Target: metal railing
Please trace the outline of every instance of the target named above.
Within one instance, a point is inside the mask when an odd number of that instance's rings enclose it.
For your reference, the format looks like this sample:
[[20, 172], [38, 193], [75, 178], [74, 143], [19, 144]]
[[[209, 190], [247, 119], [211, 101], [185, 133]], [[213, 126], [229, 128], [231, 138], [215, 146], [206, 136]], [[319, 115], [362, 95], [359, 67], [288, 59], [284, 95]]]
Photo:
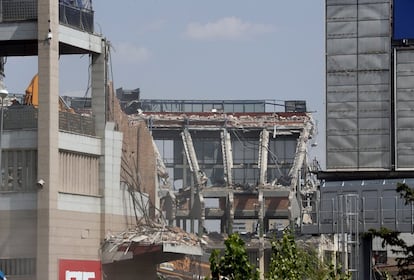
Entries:
[[71, 133], [75, 133], [84, 135], [95, 136], [95, 130], [94, 121], [93, 117], [70, 113], [68, 112], [59, 112], [59, 130], [66, 131]]
[[4, 130], [33, 129], [37, 129], [38, 111], [37, 109], [31, 106], [26, 106], [22, 105], [20, 106], [16, 106], [6, 107], [5, 106], [3, 116], [4, 116], [3, 127]]
[[14, 21], [29, 20], [33, 20], [37, 19], [37, 0], [0, 0], [0, 21]]
[[68, 5], [61, 3], [59, 5], [59, 23], [67, 25], [93, 34], [94, 28], [94, 12], [91, 10]]
[[[59, 1], [59, 20], [60, 24], [67, 25], [90, 33], [94, 33], [94, 11], [91, 9], [77, 6], [73, 4], [64, 3], [63, 1]], [[38, 12], [38, 0], [0, 0], [0, 22], [24, 21], [31, 20], [37, 20]]]
[[[38, 109], [30, 106], [18, 105], [15, 107], [12, 106], [4, 109], [4, 130], [36, 129], [37, 129], [38, 125]], [[59, 112], [59, 130], [62, 131], [84, 135], [95, 136], [94, 118], [90, 116], [86, 116], [67, 112]]]
[[[414, 203], [405, 204], [405, 201], [398, 195], [393, 196], [382, 197], [360, 197], [357, 202], [359, 207], [358, 227], [359, 232], [365, 232], [372, 228], [378, 229], [383, 227], [402, 232], [414, 232]], [[314, 206], [311, 210], [301, 212], [305, 215], [310, 218], [311, 222], [307, 224], [302, 225], [303, 232], [338, 233], [338, 225], [342, 223], [344, 213], [340, 206], [340, 196], [312, 202]]]

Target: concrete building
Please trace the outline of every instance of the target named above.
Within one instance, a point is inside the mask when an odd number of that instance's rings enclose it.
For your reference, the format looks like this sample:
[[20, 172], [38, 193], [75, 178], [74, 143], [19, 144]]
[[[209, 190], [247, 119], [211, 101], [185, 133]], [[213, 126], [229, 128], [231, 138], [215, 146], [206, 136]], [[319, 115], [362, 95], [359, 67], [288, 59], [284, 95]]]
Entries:
[[[132, 254], [130, 259], [118, 266], [113, 264], [114, 259], [102, 261], [101, 244], [127, 229], [136, 228], [140, 217], [146, 217], [148, 196], [124, 182], [126, 163], [122, 161], [127, 152], [135, 150], [124, 139], [131, 132], [123, 126], [120, 110], [114, 110], [111, 83], [106, 79], [108, 48], [105, 38], [93, 31], [94, 22], [91, 1], [7, 0], [0, 0], [0, 77], [8, 71], [3, 58], [14, 56], [38, 56], [38, 81], [35, 87], [36, 101], [29, 104], [8, 106], [6, 94], [1, 96], [0, 169], [0, 269], [6, 273], [8, 279], [31, 280], [66, 279], [135, 279], [137, 274], [147, 279], [156, 279], [157, 262], [165, 258], [176, 259], [183, 255], [178, 248], [168, 249], [169, 243], [164, 241], [157, 257], [144, 259]], [[91, 74], [91, 114], [78, 114], [68, 108], [59, 95], [59, 60], [60, 55], [89, 55]], [[6, 81], [0, 80], [3, 94]], [[137, 157], [136, 153], [130, 160], [134, 162]], [[134, 239], [131, 243], [143, 244]]]
[[[312, 211], [312, 223], [302, 226], [303, 232], [340, 234], [338, 241], [347, 252], [341, 259], [342, 264], [353, 274], [353, 279], [372, 279], [372, 240], [364, 238], [362, 234], [372, 228], [386, 227], [393, 230], [409, 233], [413, 233], [413, 218], [412, 205], [407, 205], [396, 192], [397, 183], [406, 183], [412, 186], [414, 182], [413, 139], [414, 134], [412, 104], [414, 99], [412, 77], [414, 73], [412, 19], [407, 11], [411, 11], [414, 7], [411, 1], [387, 0], [326, 0], [326, 171], [319, 172], [318, 177], [321, 181], [321, 187], [317, 195], [319, 199]], [[378, 242], [374, 242], [375, 250], [379, 250]]]
[[[130, 205], [124, 203], [125, 190], [120, 187], [120, 163], [122, 143], [122, 134], [114, 130], [114, 125], [106, 121], [106, 90], [105, 66], [106, 45], [104, 38], [93, 33], [93, 12], [90, 6], [77, 6], [61, 1], [13, 1], [1, 0], [0, 5], [0, 56], [38, 56], [38, 107], [25, 106], [4, 108], [4, 125], [1, 140], [0, 233], [0, 266], [9, 279], [87, 279], [101, 279], [101, 265], [99, 247], [108, 230], [123, 230], [133, 219], [134, 213]], [[68, 54], [87, 54], [91, 56], [92, 75], [93, 117], [83, 117], [59, 111], [59, 56]]]
[[[270, 249], [270, 243], [264, 239], [266, 235], [271, 236], [288, 225], [299, 221], [301, 210], [308, 196], [314, 193], [316, 186], [311, 170], [312, 166], [308, 165], [307, 150], [315, 130], [311, 114], [306, 111], [306, 103], [302, 101], [288, 101], [284, 104], [263, 100], [163, 100], [139, 99], [134, 102], [135, 113], [129, 115], [130, 126], [135, 127], [139, 130], [137, 148], [139, 156], [138, 167], [143, 186], [153, 186], [160, 191], [150, 194], [149, 198], [156, 208], [160, 209], [170, 225], [177, 226], [189, 232], [196, 233], [207, 241], [206, 250], [214, 248], [223, 248], [223, 237], [236, 231], [247, 237], [247, 245], [252, 262], [265, 273], [265, 251]], [[286, 108], [281, 113], [278, 105]], [[219, 239], [210, 238], [210, 232]], [[159, 176], [154, 177], [154, 169]]]

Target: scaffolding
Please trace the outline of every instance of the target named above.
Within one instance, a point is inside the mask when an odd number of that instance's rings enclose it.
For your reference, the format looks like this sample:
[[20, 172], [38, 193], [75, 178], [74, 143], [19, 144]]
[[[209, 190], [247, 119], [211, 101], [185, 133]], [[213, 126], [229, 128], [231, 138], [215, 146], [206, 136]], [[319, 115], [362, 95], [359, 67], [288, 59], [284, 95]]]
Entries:
[[359, 278], [358, 268], [359, 262], [359, 221], [358, 217], [359, 213], [359, 198], [358, 194], [345, 194], [337, 196], [338, 210], [338, 217], [336, 222], [337, 226], [337, 231], [340, 235], [338, 247], [340, 249], [341, 255], [342, 271], [345, 273], [350, 273], [353, 280], [358, 280]]

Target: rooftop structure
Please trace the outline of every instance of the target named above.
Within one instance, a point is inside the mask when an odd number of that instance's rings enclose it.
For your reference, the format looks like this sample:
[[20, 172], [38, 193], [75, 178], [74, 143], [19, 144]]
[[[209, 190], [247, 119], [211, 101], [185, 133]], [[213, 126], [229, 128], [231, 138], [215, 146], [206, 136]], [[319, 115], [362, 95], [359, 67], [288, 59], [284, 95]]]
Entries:
[[[316, 186], [307, 157], [308, 144], [314, 133], [314, 125], [311, 114], [306, 112], [266, 112], [266, 101], [258, 100], [151, 100], [139, 99], [137, 113], [128, 115], [129, 125], [138, 129], [138, 153], [143, 159], [137, 163], [142, 186], [154, 184], [158, 186], [159, 191], [148, 197], [162, 212], [169, 224], [197, 234], [201, 237], [205, 234], [216, 231], [223, 234], [250, 232], [251, 236], [257, 235], [258, 241], [251, 249], [260, 261], [255, 264], [264, 272], [265, 233], [281, 229], [299, 218], [302, 206], [302, 201]], [[149, 176], [153, 170], [157, 170], [157, 179]]]

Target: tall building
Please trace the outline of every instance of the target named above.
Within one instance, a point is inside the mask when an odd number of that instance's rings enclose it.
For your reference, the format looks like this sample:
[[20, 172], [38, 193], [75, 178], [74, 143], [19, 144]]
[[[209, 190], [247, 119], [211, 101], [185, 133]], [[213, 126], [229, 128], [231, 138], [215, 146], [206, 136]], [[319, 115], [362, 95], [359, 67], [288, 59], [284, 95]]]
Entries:
[[[120, 187], [120, 168], [122, 141], [122, 133], [115, 131], [113, 123], [107, 122], [106, 55], [106, 43], [103, 37], [93, 32], [93, 12], [90, 1], [10, 0], [1, 0], [0, 5], [0, 57], [25, 56], [36, 56], [38, 60], [38, 84], [36, 88], [37, 101], [30, 105], [2, 107], [2, 125], [0, 135], [0, 247], [0, 267], [10, 279], [36, 279], [40, 280], [57, 279], [101, 279], [101, 259], [99, 248], [108, 231], [120, 231], [135, 223], [135, 214], [126, 194], [126, 189]], [[59, 55], [91, 55], [92, 118], [59, 110]], [[4, 71], [8, 73], [6, 63]]]
[[326, 0], [326, 144], [327, 170], [392, 170], [395, 165], [393, 156], [392, 139], [394, 135], [392, 110], [392, 75], [391, 28], [392, 16], [390, 0], [372, 1], [362, 1], [358, 0], [346, 1], [334, 1]]
[[413, 22], [408, 13], [413, 7], [410, 1], [393, 0], [369, 1], [371, 0], [335, 1], [326, 0], [326, 104], [327, 170], [386, 170], [390, 171], [410, 170], [414, 168], [412, 139], [414, 135], [412, 120], [414, 116], [411, 109], [414, 98], [412, 93], [414, 88], [411, 78], [413, 74], [412, 32], [409, 28]]
[[412, 80], [414, 69], [413, 35], [412, 28], [413, 20], [411, 16], [414, 6], [411, 1], [395, 0], [326, 0], [326, 162], [327, 170], [317, 174], [322, 183], [318, 194], [319, 200], [313, 209], [312, 224], [303, 225], [303, 231], [310, 233], [332, 233], [340, 236], [337, 240], [342, 251], [341, 262], [352, 274], [354, 279], [371, 279], [376, 263], [372, 263], [372, 241], [363, 234], [372, 228], [377, 229], [384, 227], [401, 232], [412, 233], [413, 219], [412, 205], [407, 205], [396, 191], [397, 183], [414, 184], [414, 167], [413, 154], [414, 123], [412, 106], [414, 99], [414, 84]]

